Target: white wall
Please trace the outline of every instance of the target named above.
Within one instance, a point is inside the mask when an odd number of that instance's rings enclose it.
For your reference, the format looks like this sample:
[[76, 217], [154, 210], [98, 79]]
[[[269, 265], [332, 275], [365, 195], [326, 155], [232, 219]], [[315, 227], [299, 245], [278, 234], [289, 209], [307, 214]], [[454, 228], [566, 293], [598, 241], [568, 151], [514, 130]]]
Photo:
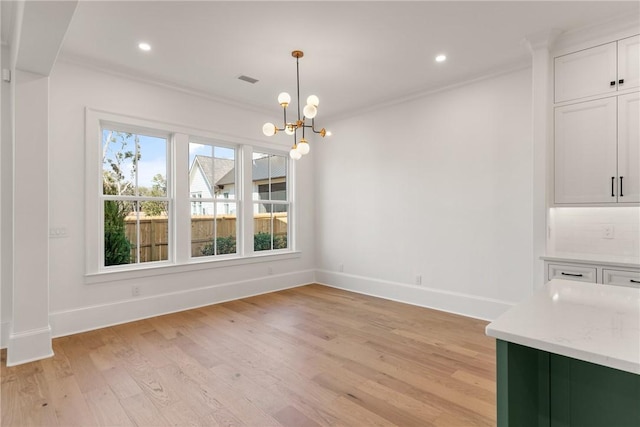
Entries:
[[[10, 83], [1, 81], [1, 121], [0, 170], [0, 233], [2, 237], [0, 251], [1, 255], [0, 262], [0, 346], [5, 347], [9, 334], [9, 328], [12, 312], [12, 285], [13, 281], [12, 274], [13, 253], [12, 242], [13, 229], [12, 216], [12, 157], [12, 134], [10, 100]], [[3, 45], [1, 51], [2, 58], [1, 62], [4, 69], [9, 67], [9, 50]]]
[[[312, 192], [302, 191], [297, 201], [300, 211], [298, 248], [302, 251], [301, 257], [284, 260], [208, 269], [166, 275], [85, 285], [85, 220], [84, 173], [85, 151], [85, 107], [152, 120], [176, 124], [229, 136], [229, 140], [248, 139], [252, 144], [269, 143], [262, 135], [261, 124], [269, 119], [271, 115], [244, 110], [190, 94], [121, 77], [63, 62], [57, 62], [50, 79], [50, 227], [67, 229], [67, 237], [50, 239], [50, 300], [51, 322], [54, 336], [180, 309], [311, 282], [315, 265], [313, 238], [314, 210]], [[305, 159], [298, 164], [297, 186], [304, 190], [313, 186], [313, 163]], [[131, 288], [134, 284], [140, 287], [141, 296], [133, 299]], [[274, 274], [267, 277], [269, 266]]]
[[[552, 232], [548, 244], [548, 253], [553, 254], [577, 254], [588, 255], [594, 259], [605, 258], [640, 259], [640, 207], [571, 207], [569, 208], [550, 208], [550, 224]], [[603, 230], [604, 226], [612, 227], [613, 233], [612, 238], [605, 237]]]
[[[527, 69], [462, 86], [344, 120], [332, 126], [333, 136], [314, 149], [316, 165], [316, 232], [319, 279], [323, 283], [403, 301], [484, 318], [493, 318], [532, 291], [532, 215], [531, 70]], [[415, 286], [417, 274], [422, 276], [422, 286]]]

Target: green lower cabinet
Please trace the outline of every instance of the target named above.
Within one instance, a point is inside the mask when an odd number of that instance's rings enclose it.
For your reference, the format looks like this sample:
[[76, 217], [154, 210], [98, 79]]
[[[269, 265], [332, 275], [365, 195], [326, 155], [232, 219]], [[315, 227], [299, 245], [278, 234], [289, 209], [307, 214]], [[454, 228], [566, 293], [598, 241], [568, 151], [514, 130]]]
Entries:
[[497, 386], [498, 426], [537, 427], [640, 427], [640, 375], [614, 369], [503, 341], [497, 339]]

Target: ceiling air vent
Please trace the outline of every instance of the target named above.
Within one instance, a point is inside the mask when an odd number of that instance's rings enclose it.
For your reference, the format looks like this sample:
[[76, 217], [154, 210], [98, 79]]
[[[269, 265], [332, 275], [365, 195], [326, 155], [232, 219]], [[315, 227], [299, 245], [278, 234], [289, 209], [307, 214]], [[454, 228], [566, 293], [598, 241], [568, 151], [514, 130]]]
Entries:
[[249, 83], [254, 84], [259, 81], [257, 79], [244, 75], [240, 75], [238, 78], [238, 79]]

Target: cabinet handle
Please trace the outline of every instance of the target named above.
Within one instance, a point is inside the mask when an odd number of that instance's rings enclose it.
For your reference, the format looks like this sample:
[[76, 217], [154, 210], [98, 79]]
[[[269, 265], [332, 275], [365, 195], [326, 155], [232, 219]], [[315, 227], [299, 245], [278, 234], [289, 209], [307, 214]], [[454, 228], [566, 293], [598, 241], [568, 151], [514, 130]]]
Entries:
[[624, 79], [620, 79], [618, 83], [620, 85], [624, 84]]
[[614, 189], [615, 183], [615, 177], [611, 177], [611, 197], [615, 197]]
[[630, 279], [630, 282], [633, 283], [640, 283], [640, 281], [632, 279]]
[[561, 272], [561, 275], [575, 277], [583, 277], [583, 274], [576, 274]]
[[623, 176], [620, 176], [620, 197], [623, 197]]
[[610, 84], [611, 88], [612, 87], [616, 85], [616, 82], [615, 81], [611, 81]]

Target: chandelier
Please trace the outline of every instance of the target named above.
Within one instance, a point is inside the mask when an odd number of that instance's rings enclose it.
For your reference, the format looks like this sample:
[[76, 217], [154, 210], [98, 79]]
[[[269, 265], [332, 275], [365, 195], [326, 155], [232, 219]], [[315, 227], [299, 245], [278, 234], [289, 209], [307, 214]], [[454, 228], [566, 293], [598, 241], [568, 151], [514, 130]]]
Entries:
[[[309, 143], [305, 138], [305, 129], [309, 129], [314, 133], [319, 134], [323, 137], [331, 134], [323, 128], [319, 130], [315, 129], [314, 119], [317, 114], [317, 109], [319, 102], [318, 96], [310, 95], [307, 99], [307, 103], [302, 112], [302, 118], [300, 108], [300, 89], [299, 66], [299, 59], [303, 57], [303, 52], [295, 49], [291, 54], [296, 60], [297, 92], [297, 121], [287, 122], [287, 108], [291, 101], [291, 97], [287, 92], [283, 92], [278, 95], [278, 103], [283, 107], [284, 117], [284, 123], [280, 129], [270, 122], [264, 124], [262, 129], [265, 136], [273, 136], [279, 131], [283, 131], [288, 135], [293, 135], [294, 143], [289, 154], [292, 159], [297, 160], [309, 153], [310, 149]], [[297, 136], [299, 129], [301, 132], [301, 137], [299, 141]], [[311, 124], [307, 124], [307, 119], [311, 119]]]

